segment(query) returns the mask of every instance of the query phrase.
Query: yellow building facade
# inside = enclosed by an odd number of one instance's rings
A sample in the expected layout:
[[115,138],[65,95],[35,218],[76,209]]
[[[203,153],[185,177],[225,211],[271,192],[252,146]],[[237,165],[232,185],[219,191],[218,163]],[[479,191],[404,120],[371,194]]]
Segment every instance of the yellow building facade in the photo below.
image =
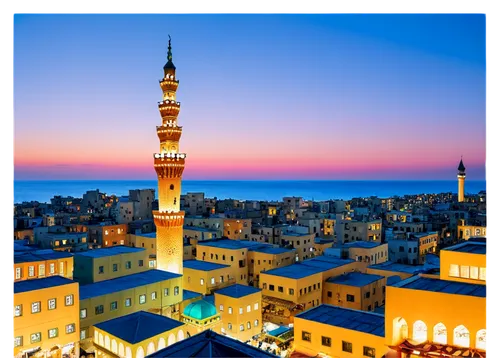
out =
[[379,314],[342,308],[324,304],[295,316],[294,325],[294,339],[295,351],[310,356],[323,356],[343,358],[364,357],[381,358],[388,350],[384,341],[384,316]]
[[235,282],[233,270],[231,266],[196,260],[184,260],[183,277],[183,284],[184,289],[199,293],[205,295],[210,295],[215,290],[234,284]]
[[54,276],[61,276],[69,279],[73,279],[73,270],[74,262],[72,254],[48,249],[49,250],[39,250],[24,252],[14,252],[14,282],[18,282],[24,280],[35,279]]
[[72,352],[79,352],[79,318],[78,314],[79,306],[79,296],[78,283],[60,276],[21,281],[14,284],[14,357],[24,357],[27,353],[36,352],[34,357],[60,357],[64,354]]
[[237,284],[219,290],[214,293],[215,301],[215,306],[221,317],[220,333],[245,342],[254,336],[259,335],[262,331],[262,294],[260,289],[254,287]]
[[486,284],[486,243],[468,241],[463,243],[441,250],[440,255],[440,278],[443,280],[449,280],[474,284]]
[[484,226],[461,225],[460,225],[457,225],[458,240],[459,239],[468,240],[472,237],[486,237],[486,227]]

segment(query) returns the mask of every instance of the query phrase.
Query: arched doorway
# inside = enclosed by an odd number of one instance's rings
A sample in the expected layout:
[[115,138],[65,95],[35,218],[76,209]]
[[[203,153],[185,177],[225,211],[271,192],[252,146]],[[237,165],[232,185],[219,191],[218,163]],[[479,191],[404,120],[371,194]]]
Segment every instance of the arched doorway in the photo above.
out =
[[454,330],[454,340],[453,344],[456,346],[463,347],[470,347],[470,334],[466,327],[463,325],[458,325]]
[[476,349],[486,350],[486,330],[484,329],[482,329],[478,331],[476,335]]
[[446,327],[443,323],[439,323],[434,326],[433,331],[433,342],[443,344],[447,344],[447,331]]
[[397,317],[393,320],[393,344],[395,344],[399,343],[404,340],[407,339],[408,335],[408,327],[407,322],[403,319],[405,318]]
[[422,321],[421,320],[417,320],[413,325],[413,340],[419,343],[421,343],[427,341],[427,328],[426,324]]
[[175,335],[172,333],[171,333],[168,338],[168,346],[169,346],[175,343]]

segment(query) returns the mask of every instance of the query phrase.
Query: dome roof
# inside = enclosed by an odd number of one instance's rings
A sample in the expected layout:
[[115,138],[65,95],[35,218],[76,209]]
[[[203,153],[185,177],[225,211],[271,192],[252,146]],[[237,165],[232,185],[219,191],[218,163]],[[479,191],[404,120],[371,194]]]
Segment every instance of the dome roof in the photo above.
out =
[[216,309],[214,305],[202,299],[192,303],[187,306],[183,311],[183,315],[194,319],[201,320],[205,319],[212,316],[216,315],[217,313]]

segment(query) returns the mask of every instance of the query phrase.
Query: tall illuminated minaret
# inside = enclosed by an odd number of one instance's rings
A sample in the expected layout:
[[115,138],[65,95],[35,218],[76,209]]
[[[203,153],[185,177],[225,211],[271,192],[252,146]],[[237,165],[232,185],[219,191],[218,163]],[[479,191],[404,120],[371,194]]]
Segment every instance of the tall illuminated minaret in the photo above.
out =
[[466,170],[461,157],[461,160],[458,167],[458,172],[457,176],[458,180],[458,202],[463,202],[464,200],[464,186],[466,175],[465,170]]
[[164,67],[164,76],[160,83],[163,94],[163,99],[158,105],[162,120],[162,125],[157,127],[157,132],[160,142],[160,152],[154,155],[154,165],[158,178],[158,191],[159,211],[152,211],[157,230],[157,269],[182,274],[183,270],[183,232],[184,212],[180,210],[181,181],[184,168],[186,155],[179,152],[179,142],[182,132],[182,127],[178,126],[177,118],[180,110],[180,103],[176,101],[176,91],[179,83],[175,76],[176,68],[172,61],[171,40],[169,35],[168,60]]

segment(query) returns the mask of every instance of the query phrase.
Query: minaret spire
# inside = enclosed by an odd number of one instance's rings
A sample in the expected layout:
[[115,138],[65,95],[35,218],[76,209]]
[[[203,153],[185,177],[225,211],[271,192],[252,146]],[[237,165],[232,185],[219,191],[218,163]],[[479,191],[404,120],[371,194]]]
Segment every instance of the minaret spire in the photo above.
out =
[[170,35],[168,35],[169,39],[168,45],[167,62],[163,68],[164,68],[164,73],[166,77],[167,74],[171,74],[175,75],[175,70],[176,68],[172,60],[172,54],[171,39]]

